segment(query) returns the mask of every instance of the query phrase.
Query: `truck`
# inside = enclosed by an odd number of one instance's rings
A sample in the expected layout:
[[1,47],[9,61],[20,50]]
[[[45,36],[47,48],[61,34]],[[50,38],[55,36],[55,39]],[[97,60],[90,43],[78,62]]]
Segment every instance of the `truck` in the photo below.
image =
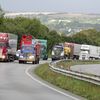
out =
[[57,60],[64,59],[64,46],[61,44],[57,44],[53,46],[51,56],[52,61]]
[[[64,47],[69,47],[70,48],[69,57],[67,58],[71,59],[84,60],[89,60],[96,59],[100,59],[100,47],[98,46],[96,46],[84,44],[70,43],[66,42],[64,43]],[[68,53],[68,50],[67,51]],[[64,54],[65,54],[65,53],[64,52]]]
[[17,44],[17,42],[18,36],[14,34],[8,33],[6,33],[0,32],[0,61],[14,61],[16,58]]
[[40,50],[41,46],[40,43],[36,42],[38,41],[34,41],[33,42],[32,37],[31,35],[23,35],[21,39],[20,48],[19,60],[19,64],[20,63],[32,62],[34,64],[38,64],[40,59]]
[[68,45],[67,41],[66,43],[60,43],[53,46],[52,51],[52,55],[51,53],[52,58],[52,62],[54,60],[66,59],[70,59],[71,49],[73,49],[69,46]]
[[41,44],[40,57],[41,59],[46,60],[48,59],[47,48],[47,40],[43,39],[36,39],[36,41],[37,41]]
[[96,46],[83,44],[81,46],[80,56],[79,59],[82,60],[89,60],[96,59],[100,59],[100,47],[98,46]]
[[79,59],[81,47],[81,44],[72,43],[66,42],[64,43],[65,47],[69,47],[70,49],[69,55],[69,59]]

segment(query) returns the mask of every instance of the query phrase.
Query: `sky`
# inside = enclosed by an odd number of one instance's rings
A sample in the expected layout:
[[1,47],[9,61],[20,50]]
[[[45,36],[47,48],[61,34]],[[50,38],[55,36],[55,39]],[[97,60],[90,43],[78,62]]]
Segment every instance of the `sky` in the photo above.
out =
[[42,12],[40,11],[47,12],[67,12],[71,13],[69,12],[74,13],[99,13],[100,15],[100,0],[0,0],[0,4],[3,10],[7,11],[18,12],[26,12],[37,11]]

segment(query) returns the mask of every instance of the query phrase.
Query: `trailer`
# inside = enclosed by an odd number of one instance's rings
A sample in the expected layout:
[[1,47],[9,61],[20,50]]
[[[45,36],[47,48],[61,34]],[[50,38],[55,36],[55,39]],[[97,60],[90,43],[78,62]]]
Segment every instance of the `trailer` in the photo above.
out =
[[17,35],[9,33],[4,33],[0,32],[0,61],[14,61],[16,58],[17,44],[17,39],[18,39]]
[[64,59],[64,46],[59,44],[57,44],[53,46],[51,56],[52,61],[57,60]]
[[47,48],[47,40],[43,39],[36,39],[36,42],[37,40],[40,44],[41,45],[40,56],[41,59],[46,60],[48,59]]
[[65,46],[70,48],[69,57],[71,59],[79,59],[80,50],[81,46],[81,44],[72,43],[66,42],[64,44]]
[[100,59],[100,47],[99,46],[87,45],[83,44],[81,47],[80,58],[78,59],[83,60],[87,60],[96,59]]

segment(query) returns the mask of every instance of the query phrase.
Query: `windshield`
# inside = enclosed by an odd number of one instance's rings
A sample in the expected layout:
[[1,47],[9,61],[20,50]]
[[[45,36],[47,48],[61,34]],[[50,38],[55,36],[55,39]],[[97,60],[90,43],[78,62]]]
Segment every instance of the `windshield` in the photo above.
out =
[[22,52],[26,52],[29,53],[27,52],[34,53],[34,47],[30,46],[22,46]]
[[54,47],[53,50],[56,51],[63,51],[63,47]]
[[34,48],[31,46],[22,46],[22,49],[32,50]]

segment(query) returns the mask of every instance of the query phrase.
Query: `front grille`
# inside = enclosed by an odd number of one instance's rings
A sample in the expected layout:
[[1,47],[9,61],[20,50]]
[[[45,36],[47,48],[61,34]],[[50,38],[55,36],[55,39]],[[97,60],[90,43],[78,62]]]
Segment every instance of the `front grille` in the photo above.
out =
[[30,53],[26,53],[26,57],[28,58],[33,55]]
[[54,52],[56,56],[59,56],[61,53],[61,51],[56,51]]

